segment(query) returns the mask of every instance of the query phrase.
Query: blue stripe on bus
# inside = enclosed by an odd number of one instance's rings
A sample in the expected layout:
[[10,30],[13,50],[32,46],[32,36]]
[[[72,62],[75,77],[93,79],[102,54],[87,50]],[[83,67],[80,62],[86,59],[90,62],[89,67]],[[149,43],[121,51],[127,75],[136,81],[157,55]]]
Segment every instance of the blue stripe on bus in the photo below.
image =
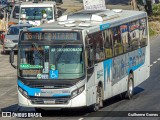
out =
[[69,93],[64,93],[62,94],[54,94],[53,97],[62,97],[71,96],[71,94]]
[[133,72],[134,71],[136,70],[144,64],[145,63],[140,63],[142,64],[139,64],[135,66],[128,68],[128,75],[132,69]]
[[35,96],[35,93],[40,93],[41,91],[41,89],[35,88],[31,88],[25,85],[19,80],[18,81],[18,86],[20,87],[28,93],[28,96]]
[[42,30],[42,28],[30,28],[27,30],[34,32],[34,31],[37,32],[41,32]]
[[110,23],[107,23],[100,25],[100,29],[101,31],[106,29],[109,28],[110,28]]
[[[19,80],[18,81],[18,86],[24,90],[28,93],[28,96],[35,96],[35,92],[37,94],[41,93],[41,89],[35,88],[31,88],[25,85]],[[53,94],[52,98],[53,97],[62,97],[71,96],[71,94],[69,93],[64,93],[60,94]]]

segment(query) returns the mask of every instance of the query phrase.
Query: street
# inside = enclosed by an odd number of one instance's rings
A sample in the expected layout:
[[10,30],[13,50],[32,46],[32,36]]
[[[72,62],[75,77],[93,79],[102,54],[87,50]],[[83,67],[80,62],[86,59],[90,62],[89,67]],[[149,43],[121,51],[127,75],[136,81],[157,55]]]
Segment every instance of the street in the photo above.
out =
[[[159,38],[160,40],[160,36],[151,40],[151,69],[150,78],[137,87],[135,89],[135,94],[132,100],[128,100],[124,99],[122,100],[117,96],[105,101],[104,108],[100,109],[100,111],[109,111],[109,112],[114,111],[160,111],[160,100],[159,102],[160,96],[160,87],[159,89],[160,83],[160,79],[159,81],[160,75],[159,67],[160,65],[160,46],[159,48],[160,43]],[[17,98],[16,77],[16,69],[12,68],[10,64],[9,63],[9,54],[7,55],[0,55],[0,85],[0,107],[1,111],[6,111],[6,112],[10,111],[15,112],[35,112],[35,108],[27,108],[21,107],[17,105]],[[112,118],[106,117],[108,118],[100,116],[96,117],[96,116],[100,112],[91,113],[87,113],[83,108],[81,109],[77,109],[57,111],[50,111],[52,110],[43,113],[44,117],[38,119],[53,119],[52,117],[54,116],[54,119],[74,119],[80,120],[85,119],[90,119],[90,115],[91,116],[95,117],[91,119],[94,119],[99,120],[106,119],[110,119]],[[119,118],[117,117],[112,119],[117,119],[121,120],[123,118]],[[108,116],[104,114],[106,113],[107,115],[107,112],[103,112],[104,116]],[[154,119],[158,120],[159,118],[154,117]],[[9,119],[17,119],[15,118],[6,118]],[[141,119],[145,119],[147,118],[138,118]],[[3,47],[0,47],[1,51]],[[131,119],[131,117],[127,118]],[[148,118],[148,119],[152,119],[150,118],[152,117]],[[5,118],[0,118],[3,119]]]

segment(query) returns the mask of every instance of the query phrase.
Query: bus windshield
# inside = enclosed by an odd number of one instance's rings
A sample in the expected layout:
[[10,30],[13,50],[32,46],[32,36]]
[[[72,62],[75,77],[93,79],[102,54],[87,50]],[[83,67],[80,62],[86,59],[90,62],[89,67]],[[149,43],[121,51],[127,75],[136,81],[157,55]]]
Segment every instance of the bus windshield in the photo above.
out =
[[20,46],[19,69],[19,76],[24,78],[37,79],[74,79],[79,78],[84,76],[84,67],[83,50],[82,45],[66,45],[68,44],[60,45],[55,45],[51,46],[39,45],[37,43],[33,43],[30,45],[26,45]]
[[21,14],[26,14],[26,20],[41,20],[42,18],[42,14],[46,13],[47,15],[47,19],[49,20],[53,19],[53,11],[52,7],[24,7],[22,8],[21,9]]

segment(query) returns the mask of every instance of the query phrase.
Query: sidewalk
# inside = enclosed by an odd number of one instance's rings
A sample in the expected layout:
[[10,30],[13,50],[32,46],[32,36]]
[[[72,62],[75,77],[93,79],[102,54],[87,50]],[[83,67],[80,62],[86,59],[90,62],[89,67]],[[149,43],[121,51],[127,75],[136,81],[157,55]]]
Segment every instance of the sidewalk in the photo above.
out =
[[84,9],[83,8],[83,3],[81,1],[77,0],[63,0],[63,4],[62,4],[57,7],[63,8],[61,9],[66,9],[66,11],[62,14],[67,14],[72,12],[76,12],[76,11]]
[[[17,70],[12,67],[9,62],[9,54],[6,55],[0,54],[0,80],[7,79],[5,78],[11,77],[16,78],[17,76]],[[15,64],[17,64],[16,54],[15,57]],[[2,51],[2,45],[0,45],[0,51]]]

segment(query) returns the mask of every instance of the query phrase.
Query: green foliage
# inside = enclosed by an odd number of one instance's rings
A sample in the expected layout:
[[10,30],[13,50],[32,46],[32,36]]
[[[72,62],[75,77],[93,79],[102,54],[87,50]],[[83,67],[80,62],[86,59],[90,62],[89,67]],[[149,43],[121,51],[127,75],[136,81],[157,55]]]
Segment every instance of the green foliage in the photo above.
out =
[[160,15],[160,4],[154,4],[152,7],[154,17],[155,16],[156,16]]
[[149,36],[155,36],[156,35],[156,31],[150,27],[149,28]]

